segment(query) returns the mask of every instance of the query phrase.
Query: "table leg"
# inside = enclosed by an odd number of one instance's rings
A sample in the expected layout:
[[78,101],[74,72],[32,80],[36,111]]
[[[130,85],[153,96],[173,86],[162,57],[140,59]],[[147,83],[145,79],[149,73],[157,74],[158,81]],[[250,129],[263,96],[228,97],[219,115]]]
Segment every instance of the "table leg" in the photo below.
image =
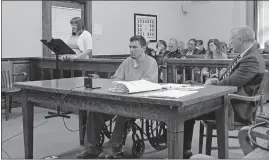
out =
[[87,115],[87,111],[83,110],[79,110],[79,133],[80,145],[83,146],[84,146],[85,133],[86,127]]
[[216,119],[217,135],[218,153],[218,157],[221,159],[227,159],[229,158],[228,147],[228,101],[227,96],[224,96],[224,106],[219,109],[215,112],[216,114]]
[[10,120],[9,119],[9,114],[10,116],[9,111],[11,106],[10,99],[10,94],[9,96],[6,92],[5,103],[6,107],[5,105],[6,109],[5,107],[6,121]]
[[183,159],[183,151],[184,133],[184,121],[180,120],[179,120],[176,118],[168,121],[167,125],[168,125],[167,129],[167,133],[168,139],[167,138],[168,148],[168,158],[171,159]]
[[28,101],[27,97],[27,93],[24,89],[22,92],[22,104],[23,122],[23,129],[24,141],[25,159],[33,159],[33,114],[34,108],[33,110],[33,105],[32,103]]

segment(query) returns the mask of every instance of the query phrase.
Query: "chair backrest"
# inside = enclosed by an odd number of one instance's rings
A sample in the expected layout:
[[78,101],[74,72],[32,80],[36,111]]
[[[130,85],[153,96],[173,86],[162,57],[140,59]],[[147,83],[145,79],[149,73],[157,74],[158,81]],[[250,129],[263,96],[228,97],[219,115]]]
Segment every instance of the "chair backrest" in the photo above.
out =
[[8,88],[12,87],[13,83],[12,68],[13,65],[12,62],[8,61],[4,61],[4,63],[2,60],[1,65],[2,69],[1,70],[1,88]]
[[263,112],[263,106],[265,102],[269,100],[269,71],[266,70],[264,74],[264,76],[260,86],[259,93],[261,96],[260,108],[260,112]]
[[261,84],[261,87],[264,87],[259,89],[263,90],[262,91],[264,96],[263,97],[265,101],[268,101],[269,99],[269,71],[267,70],[266,69],[263,80]]

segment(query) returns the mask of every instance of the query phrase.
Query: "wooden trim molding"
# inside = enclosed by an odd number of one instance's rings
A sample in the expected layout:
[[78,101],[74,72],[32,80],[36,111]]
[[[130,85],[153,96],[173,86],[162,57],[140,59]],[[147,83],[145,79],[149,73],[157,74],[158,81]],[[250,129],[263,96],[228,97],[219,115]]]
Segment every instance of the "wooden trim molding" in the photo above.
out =
[[92,34],[92,1],[86,1],[85,8],[85,17],[84,15],[85,19],[85,25],[87,30]]
[[256,1],[246,1],[246,23],[247,25],[252,27],[255,33],[255,37],[257,38],[258,28],[258,2]]
[[[52,5],[56,4],[63,4],[65,1],[60,1],[62,2],[57,1],[53,1],[45,0],[47,1],[42,1],[42,38],[50,38],[52,35],[52,20],[51,16],[52,12]],[[84,0],[77,1],[73,0],[75,1],[66,1],[67,2],[73,2],[82,4],[84,6],[83,9],[83,13],[82,17],[84,20],[86,30],[88,30],[91,34],[92,32],[92,1],[88,1]],[[50,50],[47,47],[43,45],[43,57],[54,57],[55,55],[50,54]],[[77,5],[75,4],[74,4],[75,6]]]
[[[51,37],[52,33],[52,28],[51,11],[51,1],[42,1],[42,39],[49,38]],[[42,45],[43,47],[43,57],[50,57],[51,55],[49,50],[46,46]]]

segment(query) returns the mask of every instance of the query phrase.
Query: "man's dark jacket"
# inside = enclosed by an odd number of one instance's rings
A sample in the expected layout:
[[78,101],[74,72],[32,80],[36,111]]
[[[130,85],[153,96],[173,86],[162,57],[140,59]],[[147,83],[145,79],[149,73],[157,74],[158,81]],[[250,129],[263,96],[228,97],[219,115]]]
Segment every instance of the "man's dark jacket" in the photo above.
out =
[[[252,47],[246,52],[233,69],[231,75],[225,78],[218,83],[218,85],[233,86],[237,86],[238,90],[237,94],[245,96],[253,96],[257,94],[264,75],[265,69],[265,63],[263,57],[255,47]],[[247,102],[236,100],[231,100],[231,103],[234,109],[235,113],[235,120],[239,120],[239,121],[247,123],[251,123],[253,120],[253,115],[255,111],[257,108],[254,103]]]

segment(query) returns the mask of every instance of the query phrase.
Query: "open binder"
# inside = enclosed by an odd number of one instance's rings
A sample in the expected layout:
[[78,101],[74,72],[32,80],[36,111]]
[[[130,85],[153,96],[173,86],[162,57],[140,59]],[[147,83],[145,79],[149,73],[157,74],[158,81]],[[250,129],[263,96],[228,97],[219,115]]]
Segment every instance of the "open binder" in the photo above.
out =
[[115,81],[112,83],[116,85],[114,86],[116,87],[108,89],[112,92],[123,93],[136,93],[150,91],[158,90],[162,89],[162,86],[160,84],[151,82],[150,81],[142,80],[137,80],[135,81]]

